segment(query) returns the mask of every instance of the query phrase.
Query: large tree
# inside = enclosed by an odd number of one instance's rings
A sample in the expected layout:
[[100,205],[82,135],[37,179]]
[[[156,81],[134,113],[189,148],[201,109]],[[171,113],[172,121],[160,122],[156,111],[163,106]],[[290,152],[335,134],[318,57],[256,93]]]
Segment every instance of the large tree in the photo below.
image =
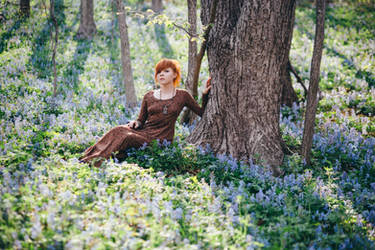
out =
[[[280,103],[281,95],[280,72],[285,69],[288,62],[288,53],[291,39],[288,33],[293,25],[293,15],[295,8],[295,0],[220,0],[217,6],[215,21],[208,39],[208,58],[212,81],[211,97],[201,121],[189,137],[189,141],[204,145],[209,144],[216,153],[230,154],[239,159],[246,160],[250,157],[272,167],[275,174],[279,174],[277,167],[282,163],[284,154],[282,150],[279,123]],[[210,10],[213,0],[201,0],[202,7],[201,16],[203,25],[208,23]]]
[[77,33],[77,37],[81,39],[91,39],[96,32],[96,26],[94,20],[94,1],[92,0],[81,0],[80,11],[80,24],[79,29]]

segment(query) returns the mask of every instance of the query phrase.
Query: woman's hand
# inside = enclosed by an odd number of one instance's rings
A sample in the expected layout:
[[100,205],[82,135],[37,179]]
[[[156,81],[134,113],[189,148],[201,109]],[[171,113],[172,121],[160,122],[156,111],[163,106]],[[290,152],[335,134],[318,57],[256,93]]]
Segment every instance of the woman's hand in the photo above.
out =
[[140,125],[138,121],[131,121],[126,125],[129,127],[133,129],[136,129],[140,127]]
[[202,94],[206,95],[210,92],[211,86],[211,78],[210,76],[208,80],[207,80],[205,89],[202,91]]

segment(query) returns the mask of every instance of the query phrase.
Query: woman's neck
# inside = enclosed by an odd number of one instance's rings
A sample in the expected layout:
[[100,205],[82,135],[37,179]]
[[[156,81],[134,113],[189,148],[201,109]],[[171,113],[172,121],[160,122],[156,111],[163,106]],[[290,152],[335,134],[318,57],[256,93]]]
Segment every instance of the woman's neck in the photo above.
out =
[[176,92],[175,87],[174,88],[173,84],[169,84],[171,85],[160,85],[160,89],[155,93],[154,94],[155,97],[161,100],[169,99],[173,97],[175,97],[174,96]]
[[162,93],[168,95],[166,94],[170,94],[174,93],[175,89],[176,88],[172,85],[174,84],[169,84],[167,85],[162,85],[160,86],[160,90]]

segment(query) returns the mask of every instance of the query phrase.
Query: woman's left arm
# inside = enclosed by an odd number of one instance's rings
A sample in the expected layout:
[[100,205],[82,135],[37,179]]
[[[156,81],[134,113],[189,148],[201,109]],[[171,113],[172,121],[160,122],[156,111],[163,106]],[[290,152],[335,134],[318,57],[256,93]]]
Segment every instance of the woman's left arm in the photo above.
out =
[[209,78],[206,83],[206,88],[203,90],[202,95],[202,107],[199,106],[199,105],[190,94],[186,90],[185,94],[186,106],[190,109],[195,113],[200,116],[202,116],[206,106],[208,102],[208,97],[211,87],[211,78]]

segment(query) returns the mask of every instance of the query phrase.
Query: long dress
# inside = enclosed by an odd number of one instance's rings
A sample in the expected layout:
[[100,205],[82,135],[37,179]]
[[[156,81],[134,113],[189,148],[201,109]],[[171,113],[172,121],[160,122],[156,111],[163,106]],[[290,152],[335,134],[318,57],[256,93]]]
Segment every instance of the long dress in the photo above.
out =
[[156,98],[153,91],[148,92],[144,97],[142,103],[140,113],[137,120],[141,126],[137,129],[133,129],[125,125],[116,126],[106,133],[97,143],[86,150],[80,160],[84,162],[89,162],[96,158],[101,159],[95,163],[95,166],[100,166],[103,160],[109,158],[113,155],[117,158],[124,159],[126,150],[130,148],[139,148],[145,143],[149,144],[152,141],[157,139],[171,141],[173,140],[175,128],[175,123],[182,109],[186,106],[199,116],[202,116],[208,100],[208,95],[202,95],[202,108],[198,104],[190,94],[186,90],[176,89],[175,96],[169,99],[163,100]]

